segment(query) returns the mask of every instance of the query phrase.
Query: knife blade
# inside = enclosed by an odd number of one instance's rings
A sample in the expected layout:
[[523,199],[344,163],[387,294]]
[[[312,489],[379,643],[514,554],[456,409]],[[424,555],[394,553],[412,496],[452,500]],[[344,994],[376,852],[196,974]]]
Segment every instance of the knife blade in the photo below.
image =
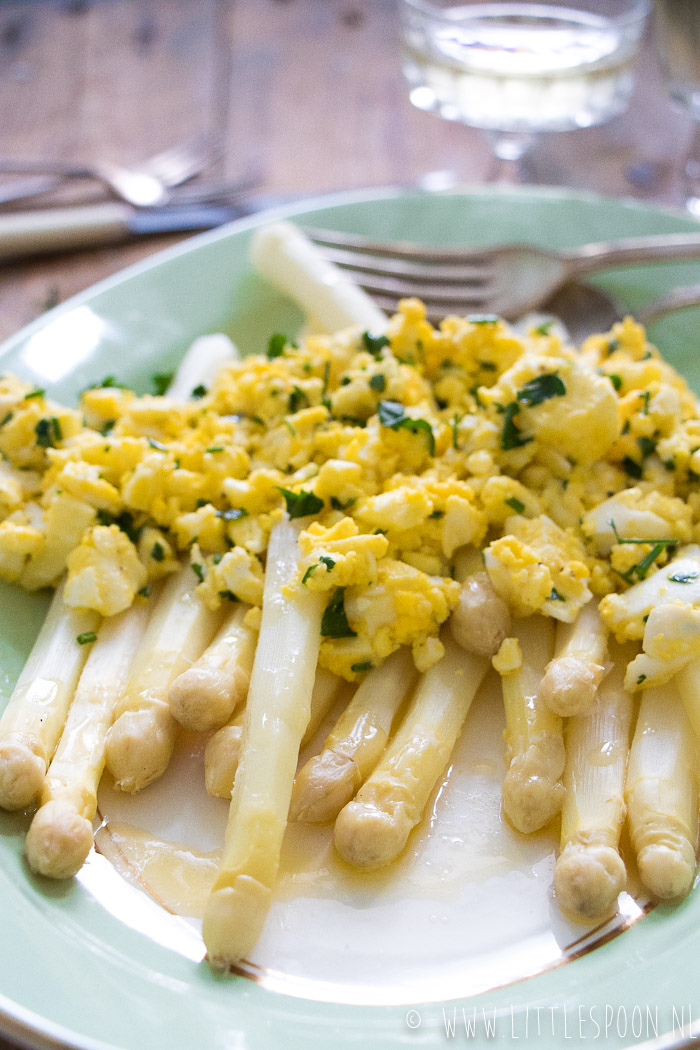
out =
[[112,246],[145,236],[176,232],[196,231],[217,227],[267,206],[263,199],[251,200],[244,203],[166,206],[147,209],[136,209],[121,203],[110,203],[54,208],[12,213],[0,216],[0,263],[40,255],[87,248]]

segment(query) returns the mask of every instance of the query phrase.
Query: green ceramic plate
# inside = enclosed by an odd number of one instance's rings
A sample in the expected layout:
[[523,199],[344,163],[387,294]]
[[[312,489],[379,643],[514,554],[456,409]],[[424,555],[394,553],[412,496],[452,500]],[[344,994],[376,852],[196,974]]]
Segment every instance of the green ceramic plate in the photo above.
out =
[[[53,886],[30,877],[21,856],[27,817],[3,814],[0,823],[0,1032],[28,1046],[166,1050],[247,1050],[355,1048],[442,1047],[451,1042],[552,1047],[598,1039],[603,1046],[681,1046],[700,1025],[697,961],[700,950],[700,896],[696,892],[676,908],[657,908],[620,935],[550,971],[487,992],[442,1003],[413,990],[402,1005],[386,1005],[378,994],[369,1006],[329,1001],[313,989],[292,995],[244,978],[216,979],[196,957],[169,946],[168,936],[144,932],[133,896],[126,913],[109,898],[91,892],[89,881]],[[105,282],[52,311],[8,342],[2,350],[3,366],[71,401],[82,387],[110,372],[145,390],[151,373],[172,367],[195,335],[226,330],[244,351],[263,350],[272,331],[292,332],[301,319],[296,311],[251,272],[247,259],[251,232],[270,216],[259,216],[200,237]],[[613,236],[673,232],[696,228],[690,219],[638,205],[555,190],[479,191],[434,197],[395,191],[328,198],[283,211],[309,224],[380,236],[454,245],[524,240],[560,247]],[[43,616],[46,600],[7,588],[0,590],[2,694],[7,697]],[[699,265],[684,264],[616,271],[598,282],[630,310],[677,284],[699,279]],[[658,325],[652,334],[669,358],[700,391],[700,330],[696,314],[686,313]],[[469,928],[454,928],[455,944],[470,941]]]

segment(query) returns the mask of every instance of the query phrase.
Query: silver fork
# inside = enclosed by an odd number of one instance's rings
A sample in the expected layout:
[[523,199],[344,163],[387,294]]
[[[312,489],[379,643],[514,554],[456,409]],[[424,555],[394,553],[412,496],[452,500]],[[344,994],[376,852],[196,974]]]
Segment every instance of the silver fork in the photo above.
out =
[[375,300],[380,307],[391,313],[400,298],[416,296],[424,300],[430,320],[440,319],[447,313],[487,313],[514,320],[543,306],[558,289],[570,282],[603,269],[647,263],[700,259],[700,232],[639,237],[587,244],[567,251],[553,251],[523,244],[509,244],[468,249],[430,248],[411,242],[382,242],[343,233],[312,228],[305,231],[323,250],[326,257],[348,272]]
[[216,142],[209,136],[201,135],[159,153],[138,164],[128,167],[109,162],[99,162],[84,166],[56,161],[26,161],[0,158],[0,173],[24,173],[31,176],[0,188],[0,204],[50,192],[71,179],[96,179],[108,187],[115,196],[136,207],[147,207],[165,204],[171,197],[170,190],[182,184],[200,172],[215,156],[218,149]]

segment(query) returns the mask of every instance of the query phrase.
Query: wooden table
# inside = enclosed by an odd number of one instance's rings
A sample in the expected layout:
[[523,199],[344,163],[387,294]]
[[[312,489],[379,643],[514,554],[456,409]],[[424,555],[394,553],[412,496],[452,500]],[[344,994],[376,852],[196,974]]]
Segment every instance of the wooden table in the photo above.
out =
[[[214,175],[232,178],[255,168],[261,175],[259,193],[275,195],[315,194],[355,187],[414,184],[437,171],[469,184],[484,182],[490,162],[481,134],[412,109],[399,67],[394,0],[12,0],[0,4],[0,155],[134,162],[203,128],[221,132],[225,152]],[[530,179],[671,204],[679,201],[678,175],[691,132],[689,120],[672,109],[660,84],[650,45],[642,56],[638,86],[629,112],[606,127],[542,138],[532,152],[529,163]],[[46,309],[100,279],[180,239],[170,235],[109,248],[0,267],[0,339],[5,338]],[[96,199],[100,192],[84,187],[80,199]],[[0,1038],[0,1050],[11,1046]]]

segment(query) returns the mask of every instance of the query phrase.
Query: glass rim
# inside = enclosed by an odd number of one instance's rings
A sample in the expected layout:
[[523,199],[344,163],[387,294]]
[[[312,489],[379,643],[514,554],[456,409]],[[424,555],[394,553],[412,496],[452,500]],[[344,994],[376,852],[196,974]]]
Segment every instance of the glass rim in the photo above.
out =
[[[507,8],[511,6],[508,2],[484,0],[477,4],[470,4],[458,3],[453,6],[444,8],[437,6],[429,0],[399,0],[402,9],[411,9],[423,15],[448,22],[457,22],[468,15],[469,11],[478,7]],[[629,6],[627,11],[605,16],[611,24],[622,25],[629,23],[641,23],[647,18],[651,11],[651,0],[629,0]],[[549,7],[548,0],[526,0],[518,1],[518,6],[522,8]],[[576,0],[571,0],[571,9],[576,11]]]

